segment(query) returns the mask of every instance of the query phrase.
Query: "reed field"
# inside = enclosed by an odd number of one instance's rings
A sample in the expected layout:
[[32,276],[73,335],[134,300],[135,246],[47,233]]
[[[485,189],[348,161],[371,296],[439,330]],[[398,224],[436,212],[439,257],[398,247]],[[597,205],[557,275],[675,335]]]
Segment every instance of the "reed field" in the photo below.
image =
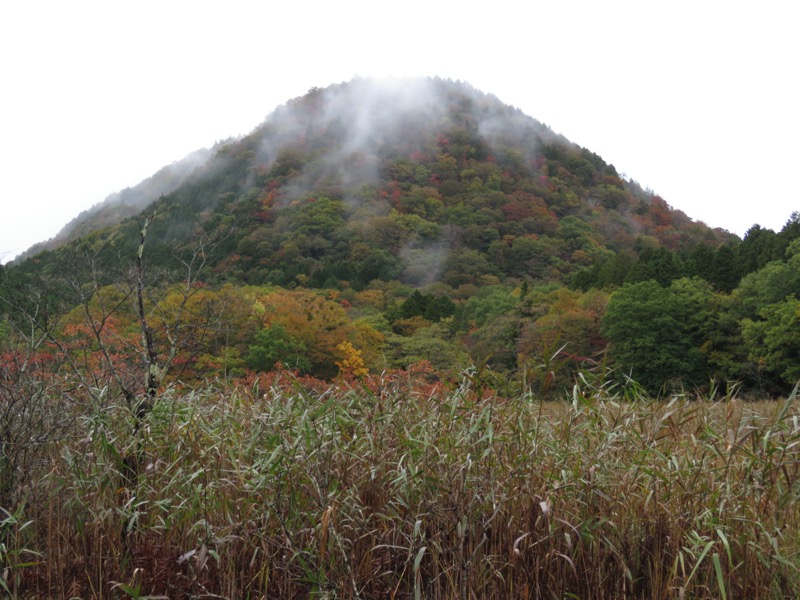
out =
[[[634,387],[616,387],[580,376],[572,393],[552,402],[527,394],[505,399],[489,392],[473,372],[450,384],[415,382],[413,375],[374,377],[359,384],[313,384],[284,373],[160,396],[142,427],[132,427],[131,410],[110,399],[62,408],[75,421],[66,435],[42,445],[28,461],[15,495],[17,503],[0,515],[0,586],[10,598],[229,598],[424,598],[441,599],[800,598],[800,416],[794,395],[782,401],[746,402],[731,394],[711,393],[703,398],[681,393],[655,401]],[[56,395],[48,400],[55,407],[64,400]]]

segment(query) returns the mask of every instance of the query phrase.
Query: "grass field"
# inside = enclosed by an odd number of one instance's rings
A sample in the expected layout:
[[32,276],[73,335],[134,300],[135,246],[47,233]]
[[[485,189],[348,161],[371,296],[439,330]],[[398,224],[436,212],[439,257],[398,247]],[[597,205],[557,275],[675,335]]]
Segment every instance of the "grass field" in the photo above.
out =
[[471,377],[451,386],[419,385],[402,377],[374,379],[361,387],[308,385],[285,375],[162,397],[137,433],[132,430],[130,411],[111,402],[82,407],[71,434],[30,462],[19,508],[5,513],[0,528],[0,580],[8,595],[23,598],[579,598],[800,598],[800,418],[794,396],[782,402],[747,403],[730,396],[707,399],[679,396],[656,402],[637,393],[582,381],[564,401],[543,402],[529,396],[503,400],[488,393]]

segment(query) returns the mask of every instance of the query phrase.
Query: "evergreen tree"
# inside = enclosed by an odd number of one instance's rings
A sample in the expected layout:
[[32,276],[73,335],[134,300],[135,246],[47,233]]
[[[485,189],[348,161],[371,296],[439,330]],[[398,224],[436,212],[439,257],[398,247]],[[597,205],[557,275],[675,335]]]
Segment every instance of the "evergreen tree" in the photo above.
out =
[[729,293],[733,291],[737,285],[740,279],[736,263],[736,254],[730,245],[726,244],[719,247],[714,255],[706,276],[700,275],[710,282],[719,291]]

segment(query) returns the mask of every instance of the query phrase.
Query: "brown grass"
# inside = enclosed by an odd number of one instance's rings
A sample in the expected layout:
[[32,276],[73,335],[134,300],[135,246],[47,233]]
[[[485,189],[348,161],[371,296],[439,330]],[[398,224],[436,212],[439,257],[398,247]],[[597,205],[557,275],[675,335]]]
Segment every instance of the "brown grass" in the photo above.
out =
[[[27,503],[3,521],[4,584],[12,598],[118,598],[164,596],[171,598],[662,598],[779,598],[800,596],[798,495],[800,491],[800,418],[793,398],[781,403],[746,403],[728,397],[714,403],[680,396],[662,402],[626,397],[614,389],[584,382],[566,402],[541,402],[530,396],[512,399],[476,396],[472,379],[446,393],[422,394],[412,386],[377,385],[372,391],[342,387],[313,391],[287,378],[268,389],[223,386],[160,400],[135,440],[124,406],[87,407],[74,436],[50,453],[45,476],[26,491]],[[121,458],[141,441],[145,444],[141,473],[132,486],[123,485]]]

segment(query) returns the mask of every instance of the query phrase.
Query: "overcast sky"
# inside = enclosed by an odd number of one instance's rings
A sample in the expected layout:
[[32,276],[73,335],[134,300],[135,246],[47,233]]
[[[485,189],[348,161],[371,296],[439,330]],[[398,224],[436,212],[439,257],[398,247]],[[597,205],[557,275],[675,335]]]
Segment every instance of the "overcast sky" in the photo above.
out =
[[741,235],[755,222],[778,231],[800,204],[796,177],[800,160],[800,84],[796,81],[800,46],[795,9],[786,1],[734,2],[505,1],[376,1],[188,2],[169,0],[128,2],[28,1],[0,4],[0,258],[7,260],[34,243],[51,237],[78,213],[196,149],[251,131],[277,106],[310,90],[362,76],[430,75],[463,80],[518,108],[595,153],[693,218]]

